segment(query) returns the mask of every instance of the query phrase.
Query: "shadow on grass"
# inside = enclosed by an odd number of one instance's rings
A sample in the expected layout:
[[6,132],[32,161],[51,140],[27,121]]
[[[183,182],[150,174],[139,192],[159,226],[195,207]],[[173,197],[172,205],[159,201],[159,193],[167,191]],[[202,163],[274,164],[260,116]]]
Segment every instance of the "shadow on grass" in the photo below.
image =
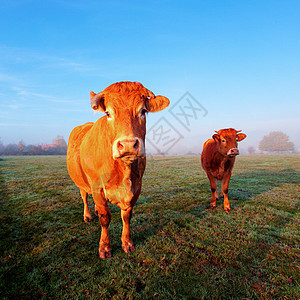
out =
[[[232,177],[229,191],[236,213],[230,214],[223,213],[220,208],[223,204],[220,198],[217,210],[203,212],[203,202],[208,206],[210,202],[210,195],[209,180],[201,180],[200,185],[193,182],[187,185],[183,182],[175,188],[168,186],[161,192],[162,196],[155,192],[158,197],[145,197],[142,204],[146,202],[154,213],[159,212],[162,206],[166,212],[173,212],[158,217],[158,226],[150,226],[144,234],[137,236],[137,244],[141,244],[153,235],[157,234],[159,228],[163,228],[165,234],[167,228],[171,232],[166,236],[169,240],[173,238],[174,243],[183,240],[186,248],[190,247],[202,257],[204,266],[220,275],[220,282],[212,287],[226,290],[227,296],[244,298],[247,290],[252,290],[252,296],[268,295],[276,297],[288,291],[289,298],[296,293],[297,288],[295,282],[297,275],[296,268],[293,264],[293,257],[297,257],[295,248],[297,244],[297,229],[293,230],[295,215],[300,207],[294,196],[289,197],[289,191],[281,195],[281,193],[289,183],[291,189],[300,183],[300,173],[292,169],[286,169],[275,172],[263,169],[245,172]],[[221,277],[227,274],[230,282],[237,278],[234,287]],[[206,226],[203,238],[198,233],[201,226]],[[190,220],[190,214],[195,214],[196,220]],[[286,262],[291,263],[291,268],[286,270]],[[247,274],[248,278],[244,281],[242,274]],[[290,206],[286,204],[289,200],[294,203]],[[187,273],[192,266],[186,267]],[[224,253],[218,249],[225,249]],[[184,198],[189,194],[187,199],[177,199]],[[261,195],[263,198],[254,198]],[[180,292],[184,291],[181,285]],[[273,193],[276,197],[269,196]],[[194,213],[198,207],[198,213]],[[178,279],[182,282],[180,275]],[[159,204],[154,206],[154,202]],[[186,268],[183,264],[182,269]],[[174,231],[170,230],[171,226]],[[244,209],[236,209],[240,207]]]
[[[200,183],[195,181],[187,183],[183,181],[174,188],[167,187],[163,190],[155,192],[154,195],[144,194],[137,203],[134,209],[133,223],[135,222],[134,219],[145,214],[144,208],[150,213],[145,220],[147,226],[140,232],[135,232],[134,237],[136,245],[143,243],[152,236],[157,234],[172,218],[172,216],[178,218],[178,214],[183,213],[188,213],[196,216],[199,221],[206,215],[202,213],[209,210],[211,192],[208,179],[201,177]],[[277,172],[265,170],[256,170],[232,176],[229,189],[229,200],[233,209],[244,206],[246,202],[255,197],[268,192],[286,183],[299,184],[300,180],[300,173],[292,169],[285,169]],[[217,206],[222,209],[223,207],[223,198],[220,198],[217,203]],[[220,192],[220,183],[217,188]],[[159,218],[154,218],[156,213]],[[208,211],[217,212],[214,209]]]
[[[250,199],[259,195],[270,191],[275,188],[279,187],[283,184],[289,183],[290,184],[300,184],[300,173],[292,169],[285,169],[277,172],[265,170],[256,170],[232,176],[229,185],[229,201],[234,201],[234,206],[239,206],[243,204]],[[206,191],[208,204],[209,205],[211,196],[210,187],[208,179],[207,181],[199,186],[199,190]],[[217,205],[223,204],[223,198],[220,198]],[[218,188],[219,194],[221,189],[221,184],[222,183],[218,182]]]
[[230,183],[229,191],[232,199],[246,201],[254,197],[264,193],[268,192],[273,189],[279,187],[283,184],[300,184],[300,173],[292,169],[285,169],[277,172],[264,170],[259,170],[251,171],[238,175],[232,176]]

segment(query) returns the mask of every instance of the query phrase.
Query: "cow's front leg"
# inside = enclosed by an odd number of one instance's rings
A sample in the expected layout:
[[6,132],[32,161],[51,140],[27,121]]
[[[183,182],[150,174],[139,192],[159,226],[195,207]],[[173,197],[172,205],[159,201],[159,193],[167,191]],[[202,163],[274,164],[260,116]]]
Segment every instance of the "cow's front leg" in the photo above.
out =
[[231,173],[227,173],[223,178],[222,183],[222,192],[224,196],[224,209],[227,213],[228,212],[231,210],[229,201],[228,196],[229,180],[230,182]]
[[210,208],[216,208],[216,200],[218,199],[217,184],[217,179],[212,176],[213,175],[208,175],[209,181],[210,181],[211,193],[212,191],[211,203]]
[[123,224],[122,236],[121,237],[122,243],[122,247],[125,252],[128,253],[135,250],[134,249],[134,248],[132,240],[130,234],[130,222],[132,215],[132,207],[131,207],[127,210],[121,210],[121,216]]
[[99,245],[99,256],[101,259],[110,258],[111,256],[111,248],[109,234],[108,229],[111,219],[111,213],[107,205],[107,204],[104,206],[97,206],[97,210],[101,227],[101,235]]
[[101,235],[99,245],[99,256],[101,259],[110,258],[111,256],[111,248],[109,234],[108,229],[111,219],[111,213],[107,204],[107,202],[105,198],[103,198],[102,194],[97,192],[93,192],[93,197],[95,204],[95,210],[97,213],[101,226]]

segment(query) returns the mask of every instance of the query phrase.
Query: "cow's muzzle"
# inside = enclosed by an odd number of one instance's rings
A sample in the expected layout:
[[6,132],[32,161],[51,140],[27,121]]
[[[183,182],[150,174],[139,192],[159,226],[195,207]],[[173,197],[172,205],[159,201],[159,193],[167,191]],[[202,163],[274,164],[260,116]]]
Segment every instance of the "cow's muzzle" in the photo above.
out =
[[233,157],[239,155],[239,149],[237,148],[232,148],[227,152],[227,156]]
[[113,145],[113,158],[116,159],[121,159],[125,162],[132,162],[138,158],[139,157],[145,156],[144,144],[142,140],[139,138],[126,137],[124,138],[120,138],[115,141]]

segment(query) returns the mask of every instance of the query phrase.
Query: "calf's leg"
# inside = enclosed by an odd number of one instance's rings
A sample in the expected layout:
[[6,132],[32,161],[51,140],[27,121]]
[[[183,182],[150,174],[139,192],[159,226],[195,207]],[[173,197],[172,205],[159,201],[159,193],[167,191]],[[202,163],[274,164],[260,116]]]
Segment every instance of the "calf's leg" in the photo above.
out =
[[213,175],[208,175],[209,181],[210,181],[211,193],[212,191],[211,203],[210,208],[215,208],[216,206],[216,200],[218,199],[217,184],[217,179],[212,176]]
[[97,213],[101,226],[101,235],[99,245],[99,256],[101,259],[110,258],[111,256],[111,248],[109,234],[108,229],[111,219],[111,213],[107,204],[107,200],[103,198],[102,194],[97,192],[98,193],[93,193],[93,197],[95,204],[95,210]]
[[230,181],[231,174],[227,174],[223,177],[222,184],[222,192],[224,195],[224,209],[227,213],[228,212],[231,210],[229,201],[228,196],[229,181]]
[[90,222],[92,219],[91,213],[90,213],[87,200],[88,197],[88,193],[82,189],[80,189],[80,193],[83,200],[84,208],[84,222]]
[[132,215],[132,208],[128,208],[130,209],[126,210],[127,211],[121,210],[121,216],[123,224],[122,237],[121,235],[122,245],[123,250],[127,253],[135,250],[134,249],[134,248],[132,240],[130,234],[130,222]]

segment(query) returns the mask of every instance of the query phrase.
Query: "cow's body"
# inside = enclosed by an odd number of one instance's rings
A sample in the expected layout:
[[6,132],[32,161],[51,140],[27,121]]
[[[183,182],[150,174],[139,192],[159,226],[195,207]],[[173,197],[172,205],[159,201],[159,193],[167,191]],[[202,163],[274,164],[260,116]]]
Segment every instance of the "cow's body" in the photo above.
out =
[[216,201],[219,197],[217,190],[217,182],[218,180],[222,182],[221,195],[224,195],[224,207],[225,211],[230,212],[230,204],[228,198],[228,191],[229,183],[236,156],[240,153],[237,148],[237,142],[243,140],[247,135],[239,133],[235,129],[229,128],[231,129],[223,129],[218,131],[217,134],[214,134],[212,139],[206,141],[203,146],[203,150],[201,156],[201,160],[202,166],[206,173],[210,182],[211,189],[212,193],[211,202],[211,208],[216,208]]
[[133,244],[130,237],[129,224],[132,213],[132,209],[136,202],[141,191],[142,179],[146,164],[146,158],[144,146],[146,127],[146,119],[145,112],[150,111],[158,111],[168,106],[169,100],[161,95],[156,97],[139,83],[123,82],[111,85],[102,92],[98,94],[91,92],[91,100],[93,109],[108,113],[94,123],[90,123],[74,128],[70,135],[67,153],[67,164],[70,177],[79,188],[84,204],[84,221],[88,222],[92,219],[88,206],[87,200],[88,194],[92,194],[95,205],[95,212],[99,217],[102,228],[99,249],[100,258],[111,257],[111,250],[108,229],[111,217],[107,202],[120,206],[123,224],[122,245],[125,252],[134,250]]
[[[68,168],[70,176],[79,188],[89,194],[93,194],[94,189],[98,190],[100,186],[103,194],[111,203],[119,206],[122,210],[126,210],[130,207],[135,204],[136,199],[139,195],[143,175],[146,164],[146,157],[142,156],[135,160],[130,164],[126,164],[121,160],[114,160],[112,154],[112,145],[106,141],[104,132],[108,131],[104,117],[93,123],[88,123],[84,125],[76,127],[71,133],[69,140],[74,142],[69,144],[68,154]],[[98,134],[99,138],[95,139]]]

